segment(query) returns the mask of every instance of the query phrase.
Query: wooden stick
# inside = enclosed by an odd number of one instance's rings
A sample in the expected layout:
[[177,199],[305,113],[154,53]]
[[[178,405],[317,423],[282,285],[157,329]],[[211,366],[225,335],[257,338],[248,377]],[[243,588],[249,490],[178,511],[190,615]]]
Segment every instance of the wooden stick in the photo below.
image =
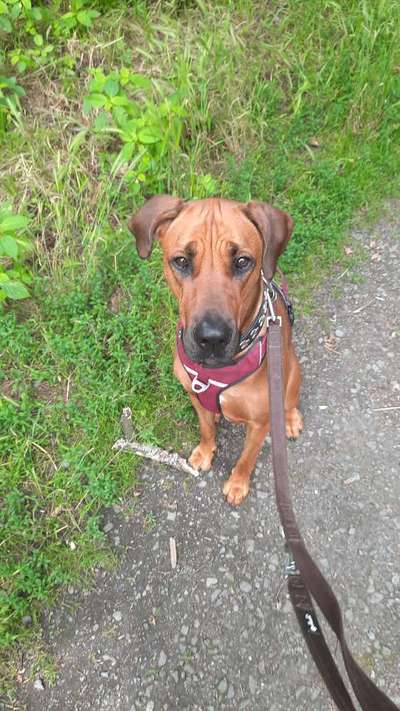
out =
[[175,538],[171,537],[170,536],[169,543],[170,549],[170,553],[171,569],[175,569],[177,565],[177,556],[176,543]]
[[370,305],[372,304],[376,297],[374,296],[372,299],[362,306],[356,309],[352,312],[354,314],[358,314]]
[[183,471],[196,477],[199,475],[199,471],[191,467],[186,460],[175,453],[170,453],[156,446],[144,444],[134,441],[128,441],[123,438],[118,440],[113,444],[113,449],[121,451],[128,451],[133,452],[138,455]]
[[400,410],[400,406],[390,406],[386,407],[372,408],[373,411],[377,412],[392,411],[396,410]]

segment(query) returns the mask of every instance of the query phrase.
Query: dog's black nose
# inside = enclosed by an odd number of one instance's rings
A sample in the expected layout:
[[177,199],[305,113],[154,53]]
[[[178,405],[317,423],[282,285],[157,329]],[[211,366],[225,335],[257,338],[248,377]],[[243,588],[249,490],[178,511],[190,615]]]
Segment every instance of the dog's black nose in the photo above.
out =
[[223,319],[217,316],[213,317],[209,316],[201,320],[194,329],[194,338],[197,344],[203,351],[212,353],[216,351],[219,352],[223,351],[232,338],[233,330],[231,326]]

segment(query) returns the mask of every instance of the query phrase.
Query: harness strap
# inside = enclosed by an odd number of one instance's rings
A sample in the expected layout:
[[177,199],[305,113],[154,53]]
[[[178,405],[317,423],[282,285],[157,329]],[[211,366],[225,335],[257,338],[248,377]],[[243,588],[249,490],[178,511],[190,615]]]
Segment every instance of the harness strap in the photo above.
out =
[[272,315],[267,322],[269,331],[267,341],[268,354],[267,363],[269,390],[272,457],[277,507],[287,543],[294,560],[288,570],[288,587],[291,601],[308,648],[331,695],[340,711],[355,711],[355,707],[345,686],[343,680],[330,651],[318,622],[312,599],[316,602],[339,641],[347,673],[356,696],[363,711],[399,711],[398,707],[373,683],[353,658],[345,640],[342,615],[338,601],[330,586],[309,553],[302,539],[292,507],[289,485],[285,426],[283,387],[281,325],[280,319]]

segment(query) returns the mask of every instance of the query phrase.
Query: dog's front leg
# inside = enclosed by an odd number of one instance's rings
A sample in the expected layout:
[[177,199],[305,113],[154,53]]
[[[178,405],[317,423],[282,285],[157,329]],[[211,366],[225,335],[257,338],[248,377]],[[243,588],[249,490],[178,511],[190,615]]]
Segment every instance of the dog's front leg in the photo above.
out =
[[255,466],[258,455],[269,429],[269,421],[263,423],[255,422],[248,422],[246,425],[246,437],[243,451],[230,476],[224,486],[223,491],[229,504],[236,506],[240,505],[249,492],[250,482],[251,475]]
[[181,383],[190,397],[192,404],[198,415],[200,432],[200,442],[198,446],[194,448],[188,461],[193,468],[206,471],[210,469],[212,461],[216,448],[216,422],[219,416],[210,411],[206,410],[200,403],[196,395],[193,394],[190,380],[180,361],[179,357],[175,353],[174,366],[174,374]]
[[200,443],[193,451],[189,459],[189,463],[193,468],[208,471],[211,467],[212,460],[216,449],[216,439],[215,435],[216,429],[215,424],[216,416],[214,413],[207,410],[201,405],[197,397],[189,392],[191,401],[198,415],[200,431]]

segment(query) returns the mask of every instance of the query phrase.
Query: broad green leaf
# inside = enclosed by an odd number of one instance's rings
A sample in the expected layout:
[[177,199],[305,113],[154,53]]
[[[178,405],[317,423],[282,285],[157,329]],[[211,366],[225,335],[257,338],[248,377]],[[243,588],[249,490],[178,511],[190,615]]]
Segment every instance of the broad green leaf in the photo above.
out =
[[129,121],[125,121],[122,127],[123,130],[122,137],[125,142],[136,141],[137,139],[137,135],[138,131],[141,127],[140,121],[137,119],[130,119]]
[[0,29],[7,33],[11,33],[12,29],[12,26],[8,18],[2,15],[0,15]]
[[130,83],[137,87],[145,89],[150,89],[151,87],[151,81],[146,76],[139,74],[131,74],[129,78],[129,83]]
[[113,106],[129,106],[131,102],[129,100],[126,96],[116,96],[112,97],[111,102]]
[[16,20],[20,15],[21,14],[22,6],[20,3],[16,3],[9,11],[12,20]]
[[109,126],[110,122],[109,116],[106,112],[102,111],[96,117],[94,123],[94,128],[97,130],[101,130]]
[[20,85],[16,84],[15,85],[13,88],[14,93],[18,96],[25,96],[25,91]]
[[23,5],[25,9],[29,9],[29,11],[32,7],[31,2],[31,0],[21,0]]
[[7,297],[13,300],[17,300],[29,297],[29,293],[25,286],[19,281],[6,281],[1,283],[1,287]]
[[0,238],[0,255],[4,255],[16,259],[18,255],[18,245],[15,239],[10,235],[5,235]]
[[88,11],[83,10],[83,11],[78,12],[77,17],[78,22],[82,25],[88,28],[90,28],[92,24],[92,12]]
[[15,20],[20,16],[22,8],[20,4],[18,3],[17,3],[9,10],[12,19]]
[[0,1],[0,14],[2,13],[6,13],[8,12],[8,8],[6,4],[1,0]]
[[43,39],[42,35],[38,34],[35,34],[34,37],[34,43],[39,47],[43,46]]
[[128,170],[123,179],[125,183],[129,184],[129,192],[130,196],[139,195],[141,188],[140,183],[136,180],[136,172]]
[[143,127],[138,133],[138,139],[141,143],[146,144],[151,144],[156,143],[162,140],[162,135],[157,127]]
[[119,84],[118,80],[110,78],[105,82],[103,89],[104,92],[111,98],[116,96],[119,90]]
[[128,115],[124,107],[114,107],[112,112],[115,123],[116,122],[117,126],[123,129],[124,129],[126,124],[128,120]]
[[20,271],[19,277],[24,284],[28,284],[29,285],[33,283],[33,276],[26,270],[22,270],[24,271]]
[[5,234],[3,233],[8,232],[26,228],[28,223],[28,219],[21,215],[9,215],[5,217],[0,221],[0,233]]
[[87,105],[91,108],[100,108],[104,106],[106,102],[106,98],[105,96],[101,94],[93,93],[86,97],[84,101],[85,105]]

